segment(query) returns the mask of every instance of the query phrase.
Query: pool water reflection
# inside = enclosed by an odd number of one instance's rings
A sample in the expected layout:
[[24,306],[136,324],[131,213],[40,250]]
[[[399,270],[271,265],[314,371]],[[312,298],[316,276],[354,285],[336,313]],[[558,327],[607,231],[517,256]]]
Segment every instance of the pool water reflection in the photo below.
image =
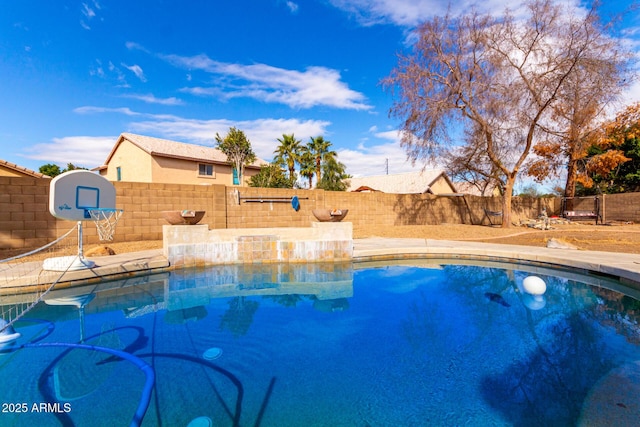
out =
[[[15,328],[23,335],[15,347],[0,355],[2,403],[27,404],[26,411],[2,411],[0,425],[126,425],[133,421],[149,384],[148,366],[154,377],[142,425],[181,425],[209,421],[214,425],[311,426],[414,425],[587,425],[616,411],[637,413],[640,336],[637,322],[640,312],[639,300],[610,289],[625,290],[619,284],[605,279],[516,265],[470,266],[418,261],[413,263],[220,266],[214,268],[167,273],[78,288],[55,290]],[[522,281],[534,273],[547,283],[543,303],[533,301],[522,289]],[[32,404],[51,403],[50,411],[36,411]]]

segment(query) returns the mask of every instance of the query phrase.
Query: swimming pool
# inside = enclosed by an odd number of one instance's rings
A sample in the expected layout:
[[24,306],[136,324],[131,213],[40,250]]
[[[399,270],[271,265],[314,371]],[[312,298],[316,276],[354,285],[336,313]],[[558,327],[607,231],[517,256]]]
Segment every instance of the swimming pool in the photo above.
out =
[[[557,425],[594,424],[598,417],[637,414],[640,353],[639,300],[611,289],[625,289],[609,279],[519,265],[457,265],[420,260],[394,263],[226,266],[153,275],[55,291],[15,327],[22,335],[16,346],[0,355],[1,404],[0,425],[110,425],[129,425],[140,406],[145,408],[142,425],[185,426],[189,425],[334,426]],[[544,299],[534,299],[522,290],[522,279],[535,274],[547,282]]]

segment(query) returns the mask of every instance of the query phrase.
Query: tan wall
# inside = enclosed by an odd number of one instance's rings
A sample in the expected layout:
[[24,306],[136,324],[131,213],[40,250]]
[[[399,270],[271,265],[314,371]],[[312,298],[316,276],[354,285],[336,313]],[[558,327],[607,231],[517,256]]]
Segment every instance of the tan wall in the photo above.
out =
[[604,221],[632,221],[640,224],[640,193],[625,193],[623,194],[604,195],[601,200],[601,210],[604,211]]
[[18,172],[12,169],[4,167],[5,166],[0,165],[0,176],[11,177],[23,177],[28,175],[26,175]]
[[448,194],[453,193],[456,191],[442,175],[437,180],[430,185],[430,190],[435,194]]
[[[208,224],[210,228],[225,228],[226,224],[223,186],[200,186],[177,184],[158,184],[123,182],[116,182],[116,207],[124,209],[125,212],[117,225],[115,241],[162,240],[162,225],[167,224],[160,213],[165,210],[203,210],[207,212],[201,223]],[[74,222],[55,219],[48,211],[48,197],[50,180],[33,178],[16,178],[0,177],[0,248],[35,248],[54,240],[74,226]],[[83,225],[86,244],[99,243],[94,223],[86,221]]]
[[155,157],[153,163],[153,182],[164,183],[173,183],[178,182],[186,184],[213,185],[211,184],[226,185],[232,185],[232,170],[230,166],[210,163],[214,168],[214,173],[212,177],[199,175],[199,162],[187,160],[163,157]]
[[109,167],[101,173],[105,178],[111,181],[117,181],[117,168],[121,167],[121,180],[128,182],[150,182],[152,179],[152,171],[151,158],[146,152],[125,139],[119,146],[109,162]]
[[[306,227],[315,220],[311,210],[318,208],[350,209],[346,219],[356,227],[390,227],[396,225],[424,225],[449,223],[489,224],[483,209],[500,211],[502,200],[498,197],[465,196],[459,197],[428,195],[399,195],[376,192],[372,193],[331,192],[319,190],[296,190],[241,187],[227,187],[219,185],[157,184],[128,182],[115,182],[117,206],[126,210],[116,229],[115,241],[162,240],[162,225],[167,224],[161,216],[161,211],[190,209],[207,211],[202,223],[212,229],[233,228],[289,227]],[[54,219],[48,212],[49,179],[0,177],[0,248],[35,248],[50,242],[73,226],[73,222]],[[640,192],[605,196],[606,220],[640,222]],[[548,205],[550,213],[560,213],[560,199],[513,198],[513,220],[534,218],[540,213],[543,206]],[[99,243],[94,224],[84,222],[85,242],[89,244]],[[300,211],[293,210],[289,200],[293,195],[300,197]],[[236,189],[241,199],[238,205],[235,195]]]
[[[118,147],[109,163],[109,167],[105,170],[101,171],[101,175],[113,182],[117,182],[117,167],[121,168],[121,182],[174,183],[204,185],[232,185],[232,167],[224,164],[214,164],[214,177],[199,176],[199,162],[189,160],[157,156],[152,156],[129,141],[125,139]],[[245,173],[245,181],[259,172],[259,170],[246,168]]]
[[57,237],[57,220],[48,213],[48,196],[50,179],[45,179],[22,177],[0,177],[0,248],[35,248],[43,245]]

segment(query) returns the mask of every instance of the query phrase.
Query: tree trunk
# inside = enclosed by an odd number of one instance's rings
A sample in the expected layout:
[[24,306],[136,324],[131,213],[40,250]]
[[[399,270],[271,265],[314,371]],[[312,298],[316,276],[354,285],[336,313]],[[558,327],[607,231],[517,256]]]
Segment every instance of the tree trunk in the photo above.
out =
[[508,176],[506,180],[502,202],[502,221],[501,228],[510,228],[511,225],[512,195],[515,182],[515,177]]
[[565,199],[565,204],[564,209],[569,211],[573,210],[575,191],[576,186],[577,164],[576,160],[570,158],[567,167],[567,178],[566,182],[564,195]]
[[316,184],[316,188],[319,184],[321,179],[321,157],[317,157],[319,158],[316,158],[316,178],[317,176]]
[[237,160],[236,159],[235,163],[238,179],[238,183],[241,187],[242,185],[243,165],[243,164],[241,161]]

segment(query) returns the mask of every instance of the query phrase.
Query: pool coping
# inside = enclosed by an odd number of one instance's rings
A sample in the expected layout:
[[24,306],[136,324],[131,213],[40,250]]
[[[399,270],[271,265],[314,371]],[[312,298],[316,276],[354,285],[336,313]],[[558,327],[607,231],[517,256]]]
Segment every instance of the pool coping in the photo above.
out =
[[[373,238],[353,239],[353,262],[360,263],[371,261],[400,260],[415,258],[454,259],[507,262],[526,262],[553,267],[574,269],[580,271],[606,275],[635,290],[640,290],[640,255],[623,253],[567,249],[460,241],[408,238]],[[161,272],[175,269],[164,255],[162,248],[144,251],[124,253],[110,256],[88,258],[96,263],[95,267],[90,269],[67,272],[57,287],[64,287],[97,282],[104,280],[115,280],[144,274]],[[40,271],[39,278],[42,285],[44,277]]]
[[354,240],[354,261],[359,261],[410,258],[414,257],[437,258],[489,260],[513,262],[530,262],[544,265],[585,271],[609,276],[636,290],[640,290],[640,256],[636,254],[570,249],[561,249],[542,247],[460,241],[407,238],[368,238]]

